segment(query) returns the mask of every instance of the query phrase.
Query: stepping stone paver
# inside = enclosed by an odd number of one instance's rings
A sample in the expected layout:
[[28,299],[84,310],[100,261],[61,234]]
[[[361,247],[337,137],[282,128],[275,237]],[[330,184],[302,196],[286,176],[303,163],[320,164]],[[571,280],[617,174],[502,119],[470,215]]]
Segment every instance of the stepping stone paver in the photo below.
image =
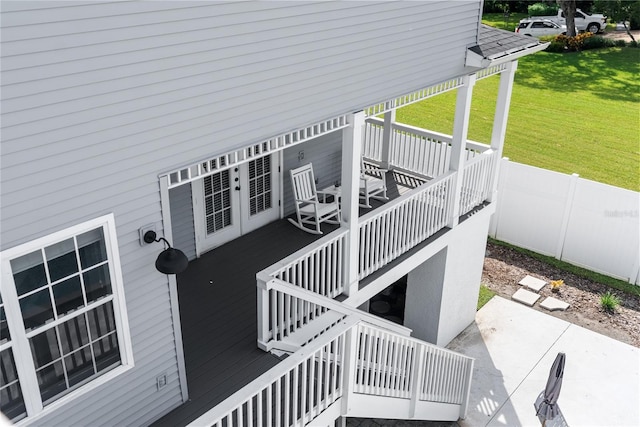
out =
[[533,306],[538,299],[541,298],[539,294],[521,288],[512,295],[512,299],[516,301],[524,304],[529,306]]
[[551,297],[547,297],[541,302],[540,306],[550,311],[563,311],[567,309],[570,305],[570,304],[555,298]]
[[519,282],[519,284],[524,286],[537,292],[539,292],[546,284],[547,283],[543,280],[527,275]]

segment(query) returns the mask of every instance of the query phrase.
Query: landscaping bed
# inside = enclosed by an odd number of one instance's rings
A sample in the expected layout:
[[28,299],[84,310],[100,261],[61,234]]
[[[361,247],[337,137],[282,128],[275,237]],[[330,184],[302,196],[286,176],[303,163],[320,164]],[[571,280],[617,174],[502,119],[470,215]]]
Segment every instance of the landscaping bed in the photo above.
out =
[[[501,297],[509,299],[521,286],[517,283],[528,274],[548,282],[555,280],[565,280],[558,293],[552,293],[549,285],[545,286],[539,293],[541,297],[533,308],[537,310],[637,347],[640,347],[640,297],[613,289],[612,291],[621,302],[611,314],[600,307],[600,296],[611,289],[606,285],[567,272],[509,247],[490,242],[488,242],[482,277],[482,283]],[[564,312],[557,311],[551,312],[539,306],[541,301],[551,296],[569,303],[570,307]]]

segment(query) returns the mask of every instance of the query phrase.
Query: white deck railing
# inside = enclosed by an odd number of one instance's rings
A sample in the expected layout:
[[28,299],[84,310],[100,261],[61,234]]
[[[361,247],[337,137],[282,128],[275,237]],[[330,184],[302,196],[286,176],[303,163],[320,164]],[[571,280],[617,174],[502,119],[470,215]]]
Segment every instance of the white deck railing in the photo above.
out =
[[[391,156],[392,167],[420,174],[426,182],[359,219],[358,279],[361,280],[418,245],[450,223],[453,212],[453,186],[456,176],[456,172],[448,172],[451,136],[394,123]],[[334,298],[345,291],[346,240],[349,230],[339,229],[300,250],[258,274],[258,343],[267,350],[269,341],[282,341],[326,312],[326,307],[294,296],[289,293],[266,288],[266,284],[271,279],[278,279],[323,297]],[[459,214],[463,215],[489,198],[496,156],[489,146],[468,140],[466,147],[466,162],[463,170]],[[366,157],[380,159],[382,135],[381,119],[369,118],[367,122],[364,148]],[[437,176],[433,180],[425,175]]]
[[271,277],[276,278],[327,297],[333,298],[340,294],[344,291],[343,256],[347,231],[340,229],[327,235],[305,247],[263,271],[262,273]]
[[327,334],[320,337],[309,346],[291,355],[277,365],[189,424],[194,427],[211,426],[219,427],[270,426],[304,426],[343,395],[344,367],[346,363],[345,342],[346,336],[357,322],[355,318],[342,320],[334,329],[331,335]]
[[[446,173],[449,169],[452,136],[399,123],[393,123],[389,151],[389,163],[391,168],[399,168],[409,172],[433,178],[438,177]],[[383,156],[383,120],[371,117],[367,119],[365,126],[365,136],[363,140],[362,152],[364,157],[381,163]],[[467,141],[464,160],[469,161],[490,148],[489,146],[472,141]]]
[[[355,316],[348,316],[340,321],[328,331],[194,421],[188,426],[239,426],[303,426],[309,424],[325,410],[342,399],[347,399],[334,414],[345,416],[367,410],[366,398],[379,396],[401,399],[411,405],[388,405],[387,418],[416,418],[416,408],[423,402],[444,405],[455,410],[452,420],[466,415],[474,359],[421,341],[377,328]],[[426,416],[417,419],[431,419]]]
[[274,278],[321,296],[332,299],[341,294],[344,289],[344,277],[343,270],[345,241],[348,231],[343,229],[338,229],[305,247],[257,274],[258,288],[258,345],[265,350],[269,350],[274,341],[282,341],[326,312],[327,307],[309,302],[309,299],[301,299],[289,293],[270,288],[267,284]]
[[[259,346],[267,351],[276,348],[289,350],[293,346],[295,351],[300,345],[304,345],[313,340],[346,316],[353,315],[376,326],[404,336],[410,336],[411,329],[341,303],[333,299],[294,285],[277,278],[270,278],[263,273],[259,273],[258,297],[259,307],[264,303],[264,308],[259,311]],[[316,322],[313,328],[307,328],[303,337],[296,339],[295,346],[290,342],[283,343],[298,331],[329,311],[333,312],[334,316],[322,323]]]
[[410,191],[386,204],[382,208],[372,211],[360,218],[359,225],[359,252],[360,256],[358,274],[360,280],[377,270],[411,249],[446,226],[451,217],[452,184],[455,173],[449,173]]
[[487,200],[490,194],[495,165],[497,160],[495,151],[489,149],[466,163],[463,171],[462,180],[462,187],[460,201],[460,215],[464,215],[480,204]]
[[462,405],[466,402],[473,363],[473,359],[451,351],[413,338],[396,335],[361,322],[357,327],[356,358],[357,356],[354,392],[374,395]]

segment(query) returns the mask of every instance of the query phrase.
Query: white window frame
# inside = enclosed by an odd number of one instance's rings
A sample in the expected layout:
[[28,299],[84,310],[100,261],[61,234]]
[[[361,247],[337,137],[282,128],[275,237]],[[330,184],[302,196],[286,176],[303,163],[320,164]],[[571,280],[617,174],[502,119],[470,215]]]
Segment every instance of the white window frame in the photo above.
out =
[[[70,402],[90,392],[133,368],[134,364],[133,351],[126,306],[114,214],[112,213],[68,228],[6,250],[0,253],[0,265],[2,273],[0,285],[8,325],[11,336],[11,344],[2,347],[12,347],[16,367],[26,409],[26,417],[18,421],[16,425],[24,425],[41,418]],[[42,401],[34,364],[20,309],[10,263],[11,260],[99,227],[103,229],[111,280],[112,298],[118,343],[120,349],[121,365],[112,369],[44,406]]]

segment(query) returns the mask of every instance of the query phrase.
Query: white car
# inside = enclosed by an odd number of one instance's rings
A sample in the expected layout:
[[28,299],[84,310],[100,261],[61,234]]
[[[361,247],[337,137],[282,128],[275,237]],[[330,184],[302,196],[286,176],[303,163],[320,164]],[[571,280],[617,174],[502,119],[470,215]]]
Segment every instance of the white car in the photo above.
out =
[[559,25],[549,20],[543,19],[522,19],[519,23],[514,32],[524,35],[538,37],[562,34],[566,34],[566,25]]

